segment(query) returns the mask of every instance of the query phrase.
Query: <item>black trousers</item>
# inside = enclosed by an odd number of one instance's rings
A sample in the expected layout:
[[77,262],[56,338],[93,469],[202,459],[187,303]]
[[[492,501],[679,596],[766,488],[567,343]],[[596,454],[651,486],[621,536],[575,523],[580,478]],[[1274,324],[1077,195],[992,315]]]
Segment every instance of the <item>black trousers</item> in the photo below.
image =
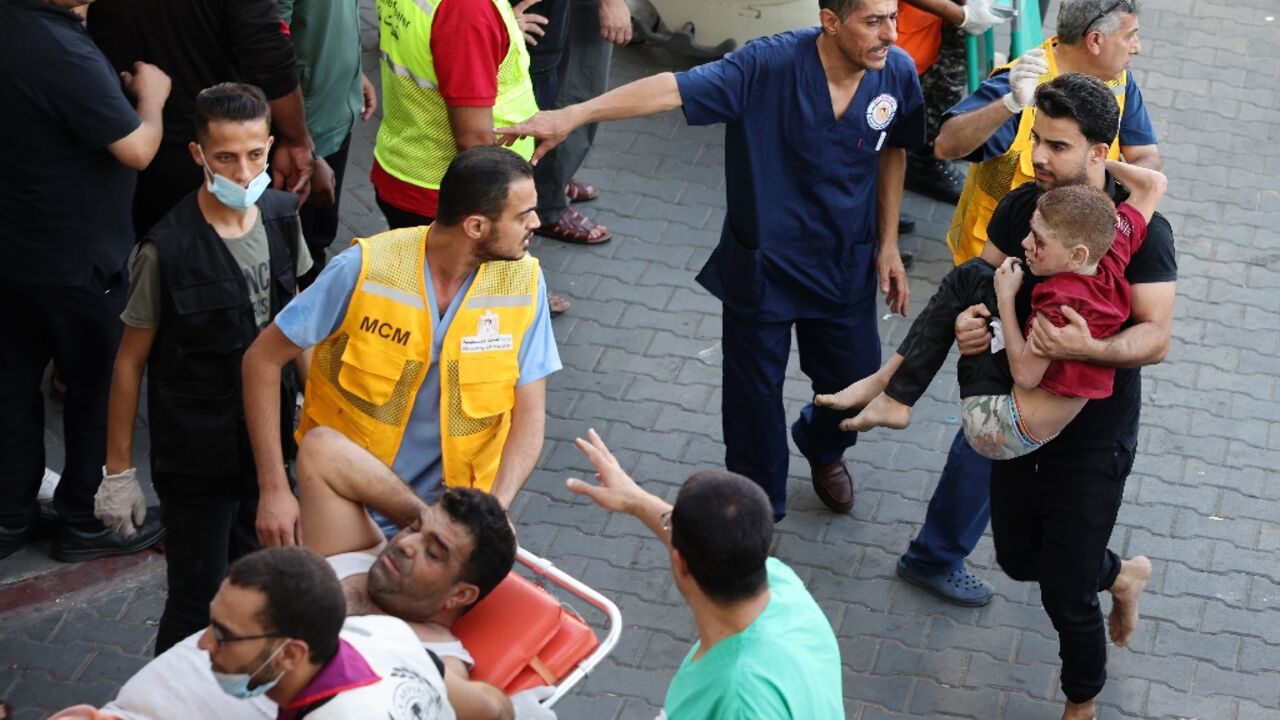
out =
[[124,270],[110,277],[93,279],[82,287],[50,287],[11,282],[0,283],[0,304],[12,310],[8,335],[0,344],[0,527],[21,528],[35,521],[39,513],[36,498],[45,466],[45,419],[41,380],[50,360],[54,360],[67,386],[63,412],[63,429],[66,458],[53,506],[62,522],[90,531],[103,528],[93,513],[93,499],[102,478],[107,428],[107,404],[114,361],[123,328],[119,316],[126,303],[128,283]]
[[305,240],[313,262],[313,267],[308,273],[298,279],[301,290],[309,286],[323,269],[327,261],[326,250],[333,244],[338,232],[341,193],[350,146],[352,134],[349,133],[338,150],[323,159],[332,168],[335,178],[335,203],[328,207],[321,207],[308,202],[299,209],[299,218]]
[[161,495],[162,522],[166,531],[165,547],[168,581],[168,594],[158,630],[156,656],[209,624],[209,605],[226,574],[229,563],[259,548],[255,527],[257,497],[238,499],[187,499]]
[[[954,340],[954,325],[956,317],[973,304],[985,304],[994,319],[999,315],[993,283],[995,267],[976,257],[951,270],[941,281],[938,289],[914,321],[897,351],[905,358],[885,389],[887,396],[912,407],[925,392],[946,359]],[[962,356],[957,370],[963,398],[972,395],[1007,393],[1013,383],[1004,353],[985,353],[977,356]]]
[[1059,635],[1062,689],[1070,702],[1083,703],[1098,695],[1106,680],[1106,636],[1097,593],[1111,587],[1120,571],[1120,558],[1107,548],[1122,499],[1124,484],[1133,464],[1134,452],[1118,444],[1110,448],[1051,453],[1040,451],[1012,460],[991,463],[991,522],[997,559],[1002,569],[1014,580],[1039,582],[1044,607]]
[[381,197],[374,196],[377,205],[387,221],[390,229],[395,229],[428,225],[434,222],[434,218],[421,215],[395,207],[383,201]]

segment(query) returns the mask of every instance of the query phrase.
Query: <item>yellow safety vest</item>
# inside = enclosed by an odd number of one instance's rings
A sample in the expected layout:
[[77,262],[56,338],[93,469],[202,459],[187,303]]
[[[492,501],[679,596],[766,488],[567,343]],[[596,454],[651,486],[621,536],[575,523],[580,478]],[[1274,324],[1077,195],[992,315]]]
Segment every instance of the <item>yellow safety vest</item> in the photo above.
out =
[[[957,265],[980,255],[987,238],[987,225],[998,203],[1013,189],[1034,180],[1031,133],[1034,124],[1035,108],[1029,105],[1022,111],[1014,141],[1003,155],[978,163],[971,163],[947,237],[948,245],[953,254],[953,262]],[[1054,48],[1058,41],[1055,35],[1040,46],[1046,53],[1050,70],[1039,78],[1039,85],[1049,82],[1059,75]],[[1107,84],[1117,99],[1121,117],[1124,113],[1127,70]],[[1110,159],[1120,159],[1118,131],[1108,153]],[[991,76],[1010,71],[1016,60],[995,69]]]
[[[362,267],[341,327],[316,346],[307,380],[298,439],[313,427],[333,427],[391,467],[401,445],[416,397],[431,363],[433,324],[423,271],[429,228],[417,227],[389,231],[357,241],[362,247]],[[509,431],[519,371],[518,355],[523,337],[536,315],[538,261],[528,254],[520,260],[482,263],[446,334],[438,361],[440,384],[440,435],[444,485],[491,489]]]
[[[404,182],[421,187],[438,190],[445,171],[457,152],[445,102],[440,93],[430,44],[433,20],[439,4],[450,0],[377,0],[380,28],[380,38],[383,118],[376,137],[374,155],[383,170]],[[538,111],[529,72],[529,55],[510,4],[507,0],[492,0],[502,18],[509,39],[508,50],[498,68],[498,90],[493,112],[494,127],[521,123]],[[531,158],[534,146],[532,138],[525,138],[511,147],[525,159]]]

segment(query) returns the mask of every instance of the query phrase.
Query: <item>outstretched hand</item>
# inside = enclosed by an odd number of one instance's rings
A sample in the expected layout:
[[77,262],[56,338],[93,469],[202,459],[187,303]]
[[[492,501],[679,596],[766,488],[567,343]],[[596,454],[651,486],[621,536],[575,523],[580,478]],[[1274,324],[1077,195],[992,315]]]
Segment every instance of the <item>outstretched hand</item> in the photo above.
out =
[[496,136],[495,143],[507,147],[524,138],[531,137],[539,141],[530,160],[533,165],[564,140],[575,128],[566,110],[550,110],[539,112],[523,122],[518,124],[494,129]]
[[634,514],[637,508],[649,494],[639,487],[635,482],[621,467],[617,460],[594,429],[588,429],[588,439],[576,438],[575,444],[587,457],[596,469],[596,478],[600,484],[593,485],[576,478],[566,479],[566,487],[573,493],[586,496],[603,508],[612,512]]

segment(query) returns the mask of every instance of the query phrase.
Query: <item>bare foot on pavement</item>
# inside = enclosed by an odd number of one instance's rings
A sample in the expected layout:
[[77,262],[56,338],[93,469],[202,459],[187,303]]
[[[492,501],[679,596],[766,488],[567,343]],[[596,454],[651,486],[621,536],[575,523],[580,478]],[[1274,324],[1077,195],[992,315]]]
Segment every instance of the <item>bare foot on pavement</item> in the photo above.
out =
[[1152,564],[1146,556],[1138,556],[1131,559],[1122,561],[1120,572],[1110,589],[1113,599],[1113,605],[1108,621],[1110,635],[1114,644],[1122,647],[1128,644],[1139,623],[1139,599],[1152,574]]
[[1068,700],[1061,720],[1096,720],[1096,706],[1094,701],[1092,700],[1083,703],[1073,703]]

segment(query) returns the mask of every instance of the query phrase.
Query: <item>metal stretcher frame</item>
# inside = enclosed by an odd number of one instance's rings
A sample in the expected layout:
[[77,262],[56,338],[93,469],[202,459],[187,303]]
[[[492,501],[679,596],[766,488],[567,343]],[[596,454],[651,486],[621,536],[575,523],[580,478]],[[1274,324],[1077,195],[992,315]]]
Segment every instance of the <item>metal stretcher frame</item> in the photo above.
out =
[[[1012,60],[1022,55],[1026,51],[1043,43],[1042,22],[1043,8],[1048,4],[1040,0],[996,0],[996,4],[1005,7],[1012,7],[1014,14],[1009,22],[1010,42],[1008,59]],[[990,29],[981,35],[966,37],[968,91],[972,94],[995,67],[994,59],[996,41],[994,29]]]
[[595,650],[579,662],[576,668],[557,685],[553,694],[541,704],[550,708],[566,695],[590,673],[616,646],[622,630],[622,616],[616,604],[600,593],[558,568],[550,561],[535,555],[522,547],[518,547],[516,560],[537,576],[565,590],[604,613],[608,619],[608,632]]

